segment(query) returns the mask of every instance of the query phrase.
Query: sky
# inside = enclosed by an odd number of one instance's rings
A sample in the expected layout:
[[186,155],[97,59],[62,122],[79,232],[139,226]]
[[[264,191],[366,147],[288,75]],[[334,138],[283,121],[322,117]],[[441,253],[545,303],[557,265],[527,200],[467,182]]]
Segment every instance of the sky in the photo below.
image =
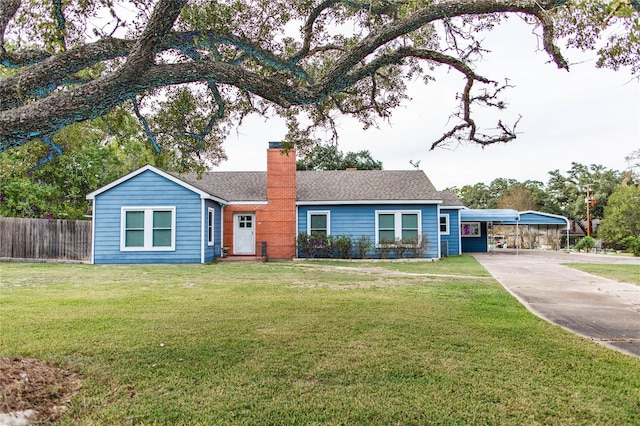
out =
[[[438,189],[471,185],[480,182],[488,183],[497,178],[548,181],[548,172],[557,169],[564,173],[571,168],[571,163],[600,164],[610,169],[623,170],[628,167],[624,157],[640,147],[640,82],[626,70],[615,71],[595,68],[595,54],[563,49],[563,53],[570,64],[570,71],[560,70],[540,47],[538,38],[517,17],[486,34],[484,45],[492,51],[478,65],[476,71],[482,75],[501,82],[507,77],[512,87],[505,95],[509,110],[502,117],[505,123],[513,122],[522,116],[517,128],[518,138],[506,144],[492,145],[484,148],[469,144],[455,144],[430,150],[431,143],[448,130],[448,119],[456,109],[455,95],[463,89],[462,79],[453,72],[439,71],[434,82],[424,85],[422,81],[410,82],[410,99],[393,111],[390,122],[381,122],[378,127],[363,130],[361,124],[348,118],[342,118],[339,123],[339,150],[343,152],[369,150],[373,158],[382,162],[385,170],[413,170],[410,161],[417,162]],[[266,171],[266,153],[268,142],[281,140],[287,132],[284,123],[278,120],[252,116],[223,143],[229,159],[212,170],[221,171]],[[476,108],[478,125],[491,129],[498,123],[496,118],[481,119],[483,112]]]

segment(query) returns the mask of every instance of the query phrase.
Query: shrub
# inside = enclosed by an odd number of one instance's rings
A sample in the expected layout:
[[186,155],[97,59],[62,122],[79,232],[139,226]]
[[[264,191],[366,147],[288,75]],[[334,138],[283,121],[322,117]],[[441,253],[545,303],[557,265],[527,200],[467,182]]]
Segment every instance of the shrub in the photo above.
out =
[[621,243],[627,247],[627,251],[631,253],[635,256],[640,256],[640,237],[638,237],[628,236],[621,240]]
[[588,236],[585,237],[583,237],[580,241],[579,240],[575,246],[576,250],[580,251],[584,250],[588,252],[589,251],[595,246],[595,241],[592,237]]
[[347,259],[351,257],[352,244],[350,238],[345,236],[341,236],[335,238],[329,235],[315,234],[310,235],[304,232],[299,234],[297,240],[299,257],[306,258],[340,258]]
[[426,233],[421,235],[410,239],[405,239],[405,243],[408,252],[411,257],[420,258],[424,257],[427,249],[428,241]]
[[381,239],[377,248],[376,249],[380,259],[388,259],[390,255],[390,253],[392,253],[394,249],[395,241],[391,239]]
[[330,236],[314,234],[310,235],[304,232],[299,234],[297,240],[299,256],[304,258],[327,257],[329,251],[331,246],[331,238]]
[[331,252],[335,257],[343,259],[347,259],[351,258],[352,243],[350,238],[346,236],[340,236],[331,240],[331,248],[332,248]]
[[361,235],[356,242],[356,251],[359,258],[363,259],[367,258],[369,252],[372,248],[372,243],[370,237],[365,235]]

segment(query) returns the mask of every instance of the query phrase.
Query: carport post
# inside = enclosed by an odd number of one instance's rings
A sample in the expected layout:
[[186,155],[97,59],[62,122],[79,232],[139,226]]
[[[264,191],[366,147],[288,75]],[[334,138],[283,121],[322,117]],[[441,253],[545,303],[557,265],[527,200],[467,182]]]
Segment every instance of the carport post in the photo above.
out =
[[517,220],[516,223],[516,238],[515,242],[516,250],[516,254],[519,254],[519,220]]

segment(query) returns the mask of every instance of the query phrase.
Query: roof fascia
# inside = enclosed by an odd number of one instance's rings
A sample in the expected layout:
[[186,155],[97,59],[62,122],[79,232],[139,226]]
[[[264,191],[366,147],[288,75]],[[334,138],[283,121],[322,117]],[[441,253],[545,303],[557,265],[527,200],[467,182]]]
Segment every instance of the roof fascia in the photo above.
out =
[[228,205],[267,205],[268,203],[268,201],[230,201],[225,203]]
[[360,200],[356,201],[352,200],[348,201],[330,200],[325,201],[300,201],[296,202],[296,206],[313,205],[389,205],[408,204],[413,205],[436,204],[442,204],[442,200]]
[[519,212],[519,215],[528,214],[533,214],[541,216],[549,217],[563,220],[566,222],[567,226],[571,226],[568,218],[564,216],[542,212],[530,210],[528,210],[526,211]]

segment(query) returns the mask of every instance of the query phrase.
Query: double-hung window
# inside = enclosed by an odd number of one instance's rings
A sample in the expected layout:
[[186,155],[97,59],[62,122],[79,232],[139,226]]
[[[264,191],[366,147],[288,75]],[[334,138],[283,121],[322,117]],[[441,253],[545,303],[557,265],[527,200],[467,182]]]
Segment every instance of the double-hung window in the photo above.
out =
[[449,227],[449,215],[447,214],[441,214],[439,217],[439,222],[440,234],[443,235],[448,235],[450,234]]
[[399,242],[410,242],[417,243],[421,234],[421,211],[376,211],[376,244],[387,244]]
[[123,207],[121,210],[121,232],[120,245],[122,251],[170,251],[175,250],[175,207]]
[[307,233],[310,235],[314,234],[317,235],[330,235],[330,211],[307,211]]

